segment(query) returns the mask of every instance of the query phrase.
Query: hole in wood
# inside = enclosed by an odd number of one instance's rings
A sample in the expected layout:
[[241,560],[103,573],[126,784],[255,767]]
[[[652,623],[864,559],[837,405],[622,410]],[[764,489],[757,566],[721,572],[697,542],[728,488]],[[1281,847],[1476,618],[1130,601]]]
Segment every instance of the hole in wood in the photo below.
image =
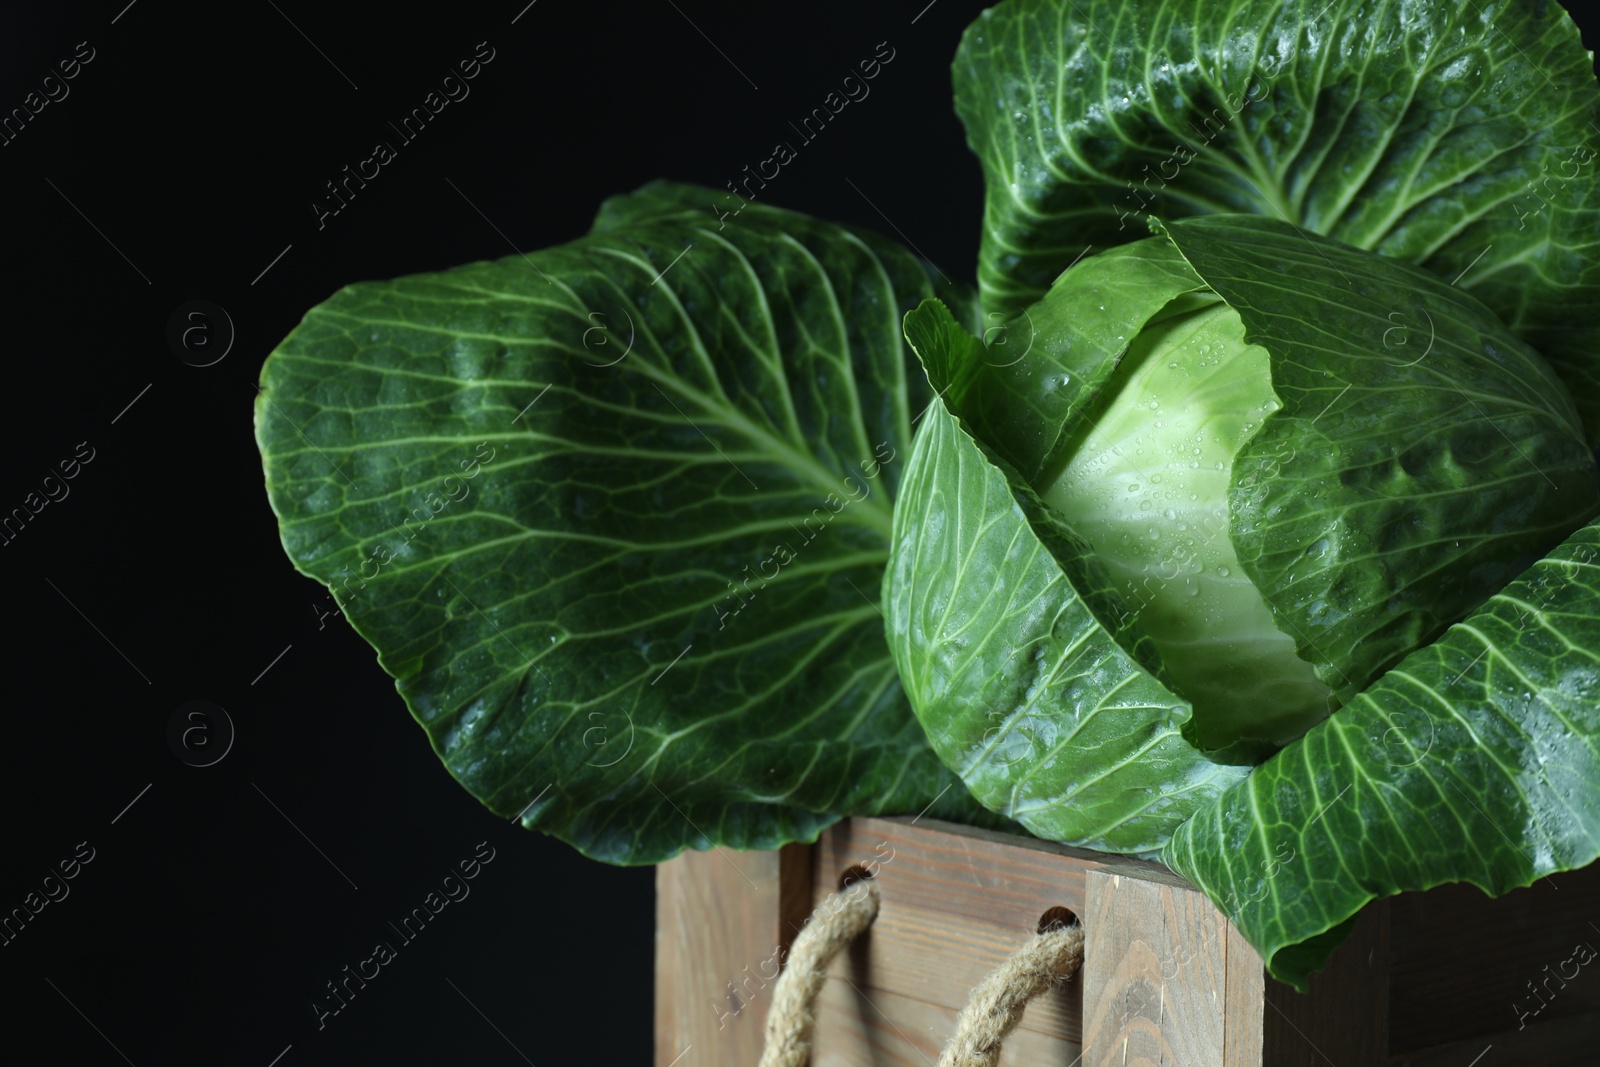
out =
[[1051,906],[1041,916],[1037,925],[1037,933],[1043,934],[1052,930],[1064,928],[1077,922],[1077,916],[1072,910],[1062,906]]
[[872,872],[864,866],[857,864],[847,868],[839,875],[838,886],[839,890],[843,891],[858,882],[872,878]]

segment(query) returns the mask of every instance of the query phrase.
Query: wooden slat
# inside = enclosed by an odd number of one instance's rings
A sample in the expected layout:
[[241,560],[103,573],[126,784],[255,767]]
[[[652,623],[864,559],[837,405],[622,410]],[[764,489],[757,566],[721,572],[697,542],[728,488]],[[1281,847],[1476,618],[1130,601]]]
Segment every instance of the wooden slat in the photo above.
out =
[[1389,1067],[1497,1067],[1504,1064],[1514,1064],[1518,1067],[1592,1067],[1600,1057],[1600,1012],[1587,1012],[1544,1023],[1531,1024],[1522,1029],[1453,1043],[1432,1049],[1396,1056],[1388,1061]]
[[657,867],[654,1063],[659,1067],[679,1062],[697,1067],[751,1067],[759,1058],[771,982],[762,976],[775,975],[781,925],[781,865],[779,852],[740,852],[718,849],[707,852],[687,852]]
[[1387,1058],[1388,1040],[1388,914],[1385,900],[1367,906],[1348,939],[1331,955],[1325,968],[1311,976],[1306,995],[1267,977],[1259,955],[1230,922],[1227,926],[1227,999],[1228,1067],[1319,1067],[1326,1064],[1383,1064]]
[[1537,1008],[1540,1002],[1527,985],[1532,981],[1546,1005],[1524,1024],[1529,1028],[1567,1016],[1600,1012],[1600,958],[1586,964],[1564,986],[1558,974],[1580,942],[1600,951],[1600,870],[1600,865],[1558,874],[1494,899],[1468,884],[1443,885],[1423,893],[1406,893],[1391,900],[1391,1049],[1400,1054],[1478,1035],[1490,1036],[1519,1026],[1518,1012]]
[[1202,893],[1173,876],[1160,877],[1143,871],[1122,875],[1117,864],[1088,873],[1085,1063],[1093,1067],[1114,1064],[1222,1064],[1226,1067],[1309,1067],[1322,1063],[1381,1064],[1387,1056],[1387,922],[1383,903],[1372,906],[1303,995],[1267,977],[1258,954]]
[[[819,1023],[815,1035],[811,1067],[927,1067],[935,1063],[955,1024],[959,1009],[940,1006],[882,990],[866,991],[849,971],[832,972],[819,999]],[[1001,1067],[1066,1067],[1079,1062],[1081,1046],[1022,1025],[1005,1042],[1000,1060]],[[1023,1020],[1050,999],[1067,1000],[1071,995],[1071,985],[1041,995],[1026,1011]],[[1069,1010],[1064,1004],[1057,1004],[1055,1011]]]
[[[1259,955],[1232,923],[1228,922],[1226,928],[1226,953],[1232,965],[1226,974],[1224,1008],[1232,1011],[1232,1026],[1225,1023],[1223,1064],[1227,1067],[1262,1067],[1265,1063],[1265,1032],[1259,1022],[1265,1008],[1264,997],[1265,974]],[[1255,1009],[1241,1013],[1239,1005],[1251,1005]],[[1251,1019],[1256,1019],[1259,1025],[1251,1025]]]
[[[1083,916],[1085,872],[1117,857],[930,820],[856,818],[828,830],[818,844],[813,893],[815,901],[836,889],[840,873],[856,864],[875,869],[884,900],[863,951],[851,951],[853,981],[868,998],[887,991],[955,1014],[964,1006],[973,987],[1031,935],[1047,908],[1062,905]],[[1075,978],[1064,995],[1041,1000],[1028,1009],[1021,1026],[1063,1045],[1081,1042],[1081,983]],[[1172,876],[1157,865],[1128,861],[1130,869]],[[831,1023],[819,1015],[819,1032]]]
[[779,901],[777,941],[780,951],[780,961],[786,961],[794,940],[813,910],[813,875],[816,859],[816,847],[803,843],[791,843],[779,849]]
[[1222,1064],[1224,1060],[1224,1000],[1227,966],[1227,922],[1201,893],[1173,874],[1111,866],[1087,872],[1084,1046],[1086,1067]]
[[[1470,886],[1446,886],[1372,905],[1304,997],[1265,977],[1257,954],[1196,889],[1159,865],[924,819],[848,819],[826,832],[816,846],[791,845],[778,853],[693,852],[660,867],[657,881],[656,1064],[750,1065],[758,1061],[774,966],[814,906],[852,865],[875,869],[884,904],[874,927],[832,965],[819,1008],[814,1067],[934,1063],[973,987],[1032,933],[1042,912],[1055,905],[1070,908],[1083,919],[1089,938],[1084,971],[1068,985],[1033,1002],[1007,1046],[1004,1062],[1115,1067],[1144,1064],[1273,1067],[1390,1063],[1392,1067],[1464,1067],[1492,1044],[1494,1062],[1547,1066],[1593,1063],[1600,1036],[1600,963],[1587,964],[1563,986],[1550,975],[1579,943],[1600,946],[1600,865],[1492,901]],[[1516,1002],[1530,1000],[1529,981],[1557,991],[1524,1031],[1516,1031]]]

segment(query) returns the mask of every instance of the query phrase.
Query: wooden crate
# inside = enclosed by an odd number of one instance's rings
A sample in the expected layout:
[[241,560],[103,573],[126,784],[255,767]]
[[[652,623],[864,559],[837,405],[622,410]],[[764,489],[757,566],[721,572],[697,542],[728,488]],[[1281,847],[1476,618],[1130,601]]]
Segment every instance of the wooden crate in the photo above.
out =
[[1005,1049],[1003,1064],[1099,1067],[1252,1067],[1393,1065],[1397,1067],[1543,1067],[1600,1063],[1600,962],[1564,982],[1554,974],[1578,943],[1600,946],[1600,866],[1559,875],[1493,901],[1471,886],[1453,885],[1373,903],[1304,996],[1266,977],[1258,955],[1198,890],[1160,865],[930,820],[860,818],[840,822],[815,845],[790,845],[776,852],[697,851],[658,867],[655,1067],[755,1067],[773,978],[804,918],[853,865],[871,868],[883,893],[880,914],[870,931],[834,962],[820,1001],[812,1067],[932,1067],[971,988],[1032,933],[1046,909],[1065,906],[1083,919],[1087,938],[1083,970],[1065,988],[1034,1000]]

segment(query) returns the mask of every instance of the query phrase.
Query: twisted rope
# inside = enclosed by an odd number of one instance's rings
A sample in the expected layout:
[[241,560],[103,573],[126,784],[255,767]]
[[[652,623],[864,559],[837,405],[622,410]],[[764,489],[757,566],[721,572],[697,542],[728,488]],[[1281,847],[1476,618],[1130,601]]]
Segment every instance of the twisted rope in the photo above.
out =
[[759,1067],[806,1067],[815,1021],[815,1001],[824,984],[828,965],[839,952],[872,923],[878,913],[881,895],[877,886],[866,879],[824,899],[797,936],[775,985],[772,1004],[766,1021],[765,1044]]
[[957,1030],[941,1054],[938,1067],[995,1067],[999,1062],[1002,1042],[1019,1023],[1027,1001],[1054,984],[1071,978],[1083,961],[1084,933],[1081,925],[1056,926],[1036,935],[1009,957],[975,989],[957,1021]]

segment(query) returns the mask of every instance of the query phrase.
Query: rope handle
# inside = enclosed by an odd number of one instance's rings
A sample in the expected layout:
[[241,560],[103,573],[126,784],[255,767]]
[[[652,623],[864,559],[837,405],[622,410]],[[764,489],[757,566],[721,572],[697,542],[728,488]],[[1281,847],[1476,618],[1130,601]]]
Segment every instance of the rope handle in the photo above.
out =
[[766,1023],[765,1042],[760,1067],[806,1067],[815,1023],[815,1001],[825,983],[827,969],[836,954],[870,926],[878,914],[881,897],[880,888],[867,877],[852,883],[822,900],[797,936],[776,983]]
[[1085,938],[1082,926],[1075,921],[1067,925],[1071,912],[1064,908],[1052,908],[1041,920],[1038,932],[982,981],[972,993],[957,1022],[956,1031],[942,1052],[938,1067],[994,1067],[999,1063],[1002,1042],[1018,1026],[1027,1002],[1051,986],[1069,980],[1082,964]]
[[[815,1001],[825,983],[827,967],[838,953],[872,924],[880,909],[881,891],[867,874],[856,867],[845,873],[844,887],[822,900],[797,936],[776,985],[766,1023],[764,1050],[758,1067],[806,1067],[815,1025]],[[1042,916],[1036,934],[992,972],[973,991],[957,1022],[956,1031],[941,1054],[938,1067],[997,1067],[1003,1041],[1017,1027],[1028,1001],[1053,985],[1069,980],[1083,963],[1084,930],[1067,908],[1053,907]]]

